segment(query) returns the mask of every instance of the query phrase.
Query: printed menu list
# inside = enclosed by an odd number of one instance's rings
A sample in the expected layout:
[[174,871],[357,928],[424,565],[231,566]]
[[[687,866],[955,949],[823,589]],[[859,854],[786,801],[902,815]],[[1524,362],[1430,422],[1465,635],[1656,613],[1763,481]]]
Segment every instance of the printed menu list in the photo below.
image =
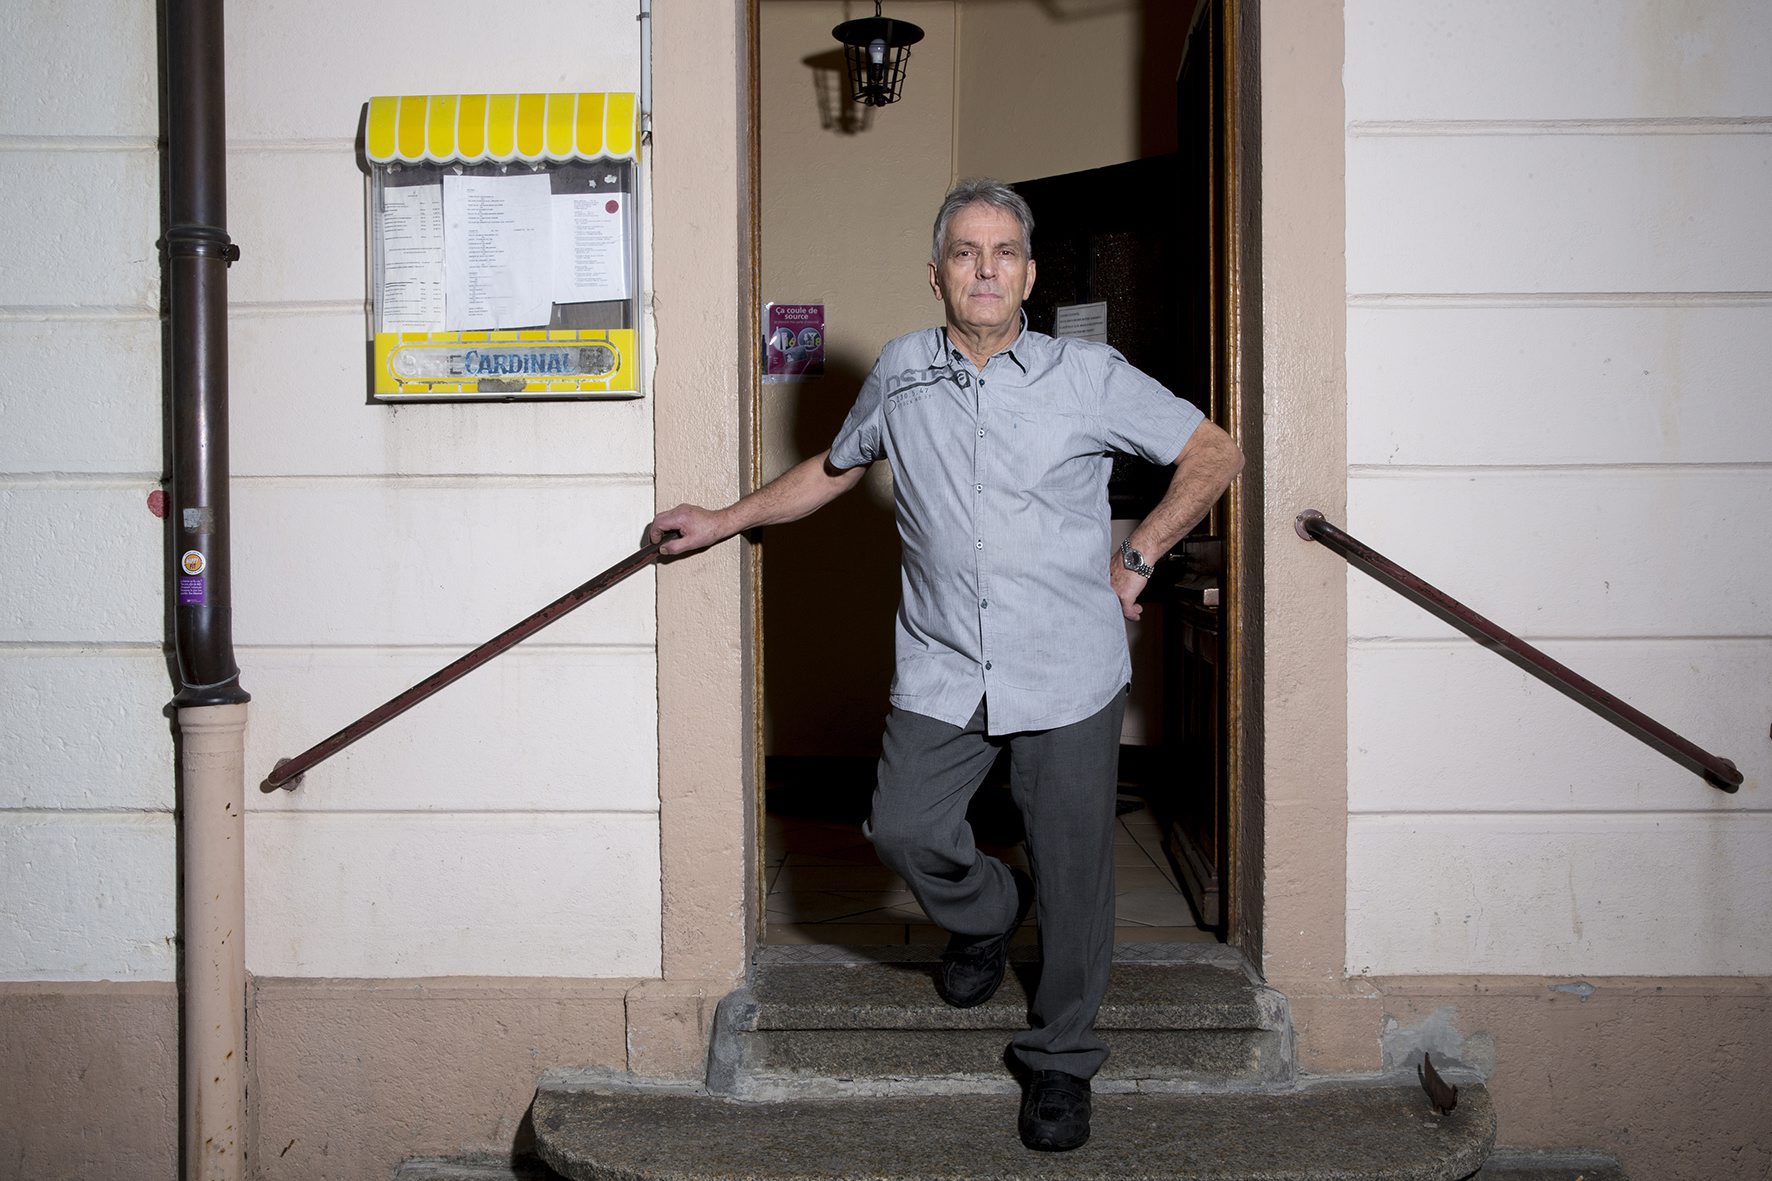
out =
[[432,332],[444,329],[443,196],[441,185],[419,185],[383,189],[381,229],[382,269],[379,307],[382,332]]
[[447,175],[443,178],[444,241],[444,327],[449,330],[540,327],[548,324],[552,309],[552,218],[550,176],[541,173],[521,176],[483,177]]

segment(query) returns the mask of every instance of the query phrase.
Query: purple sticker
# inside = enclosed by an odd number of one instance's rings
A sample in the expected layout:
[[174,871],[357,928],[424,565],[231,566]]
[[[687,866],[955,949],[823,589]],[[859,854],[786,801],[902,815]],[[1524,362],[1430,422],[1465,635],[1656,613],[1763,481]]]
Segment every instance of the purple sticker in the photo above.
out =
[[178,598],[179,605],[203,605],[206,600],[206,578],[202,575],[181,575],[179,579]]
[[787,304],[773,303],[766,306],[766,343],[765,376],[776,379],[821,375],[825,371],[824,304]]

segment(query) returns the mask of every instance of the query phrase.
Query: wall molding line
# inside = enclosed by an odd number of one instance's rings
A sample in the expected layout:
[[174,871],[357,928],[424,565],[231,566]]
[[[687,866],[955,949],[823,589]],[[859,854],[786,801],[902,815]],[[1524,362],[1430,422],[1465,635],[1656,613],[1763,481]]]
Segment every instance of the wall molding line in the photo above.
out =
[[[1611,819],[1659,819],[1673,817],[1701,817],[1709,819],[1728,820],[1743,816],[1772,817],[1772,808],[1765,807],[1561,809],[1531,810],[1511,808],[1442,810],[1361,809],[1349,806],[1349,818],[1360,817],[1368,821],[1379,820],[1403,824],[1442,819],[1477,820],[1504,817],[1527,821],[1550,819],[1590,820],[1600,817]],[[1698,785],[1702,790],[1714,792],[1715,789]]]
[[0,135],[0,152],[85,153],[128,153],[157,152],[161,146],[157,136],[112,136],[90,135],[46,136],[22,135]]
[[1616,473],[1733,475],[1772,472],[1772,460],[1759,461],[1707,462],[1625,462],[1506,464],[1372,464],[1349,463],[1348,477],[1371,479],[1454,477],[1491,474],[1600,475]]
[[[1657,635],[1635,634],[1605,635],[1525,635],[1520,637],[1535,645],[1634,644],[1772,644],[1772,634],[1677,634]],[[1381,650],[1400,648],[1444,649],[1475,648],[1473,642],[1465,638],[1416,636],[1349,636],[1349,649]]]
[[1658,308],[1744,306],[1749,307],[1772,306],[1772,291],[1687,291],[1683,292],[1494,292],[1472,293],[1434,292],[1350,292],[1347,297],[1348,308],[1435,308],[1458,309],[1575,307],[1635,307]]
[[46,655],[113,656],[153,655],[158,658],[167,654],[171,650],[160,642],[98,641],[0,640],[0,651],[11,655],[28,656]]
[[171,806],[130,808],[113,807],[59,808],[0,806],[0,822],[16,820],[28,820],[88,823],[114,822],[119,820],[138,822],[145,825],[169,824],[173,820],[174,810]]
[[342,152],[355,152],[358,145],[358,139],[354,135],[349,137],[299,137],[252,139],[229,139],[226,144],[228,152],[283,154],[328,154]]
[[73,322],[114,321],[125,322],[158,320],[162,317],[158,307],[122,305],[59,306],[8,305],[0,307],[0,323]]
[[368,314],[368,303],[366,299],[346,300],[316,300],[256,301],[230,299],[229,310],[231,319],[249,319],[291,317],[314,315],[343,315],[364,316]]
[[1349,138],[1401,138],[1467,136],[1538,136],[1703,135],[1772,134],[1772,116],[1741,116],[1646,117],[1624,118],[1353,120],[1347,122]]
[[[464,645],[443,643],[375,644],[328,643],[303,645],[237,643],[236,652],[249,652],[267,656],[286,655],[308,658],[327,653],[384,655],[459,655]],[[629,642],[541,643],[526,641],[500,659],[523,657],[588,655],[626,657],[652,657],[656,651],[655,645]]]
[[144,472],[0,472],[0,489],[15,488],[104,488],[135,487],[146,484],[158,487],[162,481],[162,475],[159,471]]
[[303,487],[318,484],[347,484],[382,487],[392,484],[407,488],[444,490],[483,489],[491,487],[527,488],[539,484],[593,488],[653,486],[653,475],[648,472],[578,473],[391,473],[372,474],[235,474],[230,478],[235,486],[282,487]]
[[272,818],[294,820],[316,817],[425,817],[443,821],[470,823],[480,819],[500,817],[537,817],[608,818],[626,823],[643,821],[658,822],[659,810],[655,801],[650,807],[617,808],[606,806],[594,808],[537,807],[531,808],[472,808],[457,806],[418,808],[391,808],[305,807],[299,797],[286,807],[272,807],[263,802],[264,797],[253,798],[249,795],[247,812],[254,821]]

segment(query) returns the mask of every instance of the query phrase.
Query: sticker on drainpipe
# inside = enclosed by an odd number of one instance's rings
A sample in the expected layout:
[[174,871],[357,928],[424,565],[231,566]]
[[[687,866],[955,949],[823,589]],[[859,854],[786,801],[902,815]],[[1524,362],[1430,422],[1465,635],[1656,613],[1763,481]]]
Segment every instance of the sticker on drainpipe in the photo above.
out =
[[206,601],[206,580],[204,576],[207,561],[199,550],[188,550],[181,556],[181,566],[183,573],[179,579],[178,598],[179,605],[203,605]]

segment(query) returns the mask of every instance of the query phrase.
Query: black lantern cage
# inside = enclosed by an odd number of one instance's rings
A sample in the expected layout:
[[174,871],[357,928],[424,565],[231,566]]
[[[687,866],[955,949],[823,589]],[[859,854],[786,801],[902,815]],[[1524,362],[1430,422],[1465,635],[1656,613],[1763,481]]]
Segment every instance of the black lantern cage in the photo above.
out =
[[909,47],[924,38],[924,31],[915,24],[880,16],[880,1],[876,0],[876,16],[844,22],[833,29],[833,36],[843,44],[851,99],[866,106],[881,107],[899,100],[909,55]]

